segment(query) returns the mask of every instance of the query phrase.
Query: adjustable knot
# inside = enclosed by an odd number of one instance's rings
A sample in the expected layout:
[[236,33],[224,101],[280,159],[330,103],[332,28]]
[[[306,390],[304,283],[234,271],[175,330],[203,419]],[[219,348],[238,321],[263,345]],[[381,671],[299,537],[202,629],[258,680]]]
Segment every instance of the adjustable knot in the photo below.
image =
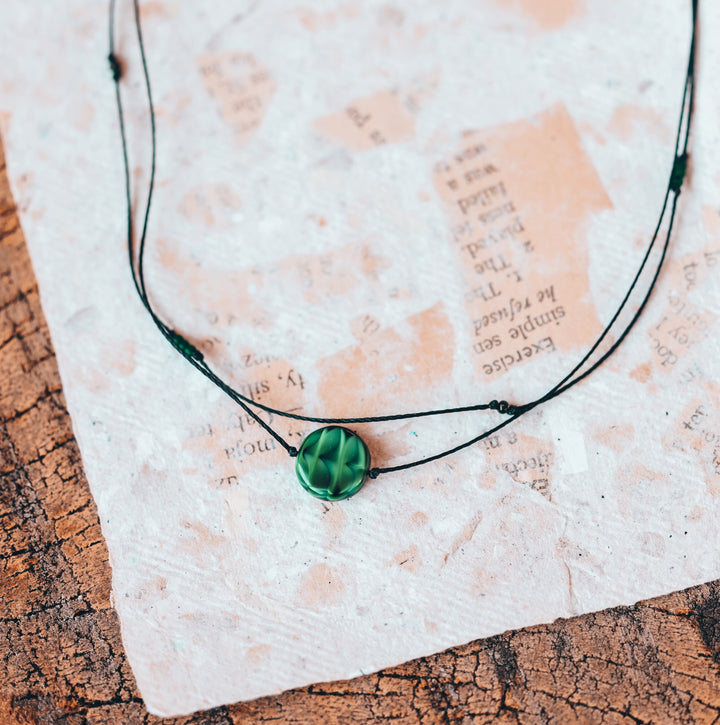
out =
[[171,343],[184,357],[200,361],[204,360],[204,357],[201,351],[181,335],[175,331],[171,330],[169,333]]
[[294,458],[298,456],[298,449],[293,446],[291,446],[287,448],[289,455]]
[[670,189],[675,192],[679,192],[682,186],[687,169],[688,155],[685,151],[682,154],[675,157],[670,179]]
[[371,468],[368,472],[367,474],[368,478],[372,479],[376,479],[378,477],[379,473],[379,469],[375,468]]
[[118,58],[113,52],[108,55],[108,60],[114,81],[117,82],[119,81],[122,75],[122,67]]

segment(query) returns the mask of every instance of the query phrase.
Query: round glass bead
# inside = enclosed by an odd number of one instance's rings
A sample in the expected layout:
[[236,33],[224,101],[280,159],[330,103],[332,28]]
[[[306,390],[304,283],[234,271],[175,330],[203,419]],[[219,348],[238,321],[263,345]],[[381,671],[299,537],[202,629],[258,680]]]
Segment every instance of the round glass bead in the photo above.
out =
[[315,431],[307,436],[300,447],[296,461],[296,473],[301,484],[311,494],[324,500],[340,500],[355,494],[363,485],[370,467],[370,454],[364,441],[352,431],[338,426],[329,426]]

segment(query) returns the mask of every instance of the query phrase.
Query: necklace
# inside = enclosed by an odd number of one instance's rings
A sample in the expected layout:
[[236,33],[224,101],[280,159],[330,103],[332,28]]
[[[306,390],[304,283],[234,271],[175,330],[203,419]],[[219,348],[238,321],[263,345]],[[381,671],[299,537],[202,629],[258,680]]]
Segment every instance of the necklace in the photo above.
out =
[[[413,468],[456,453],[490,436],[528,412],[567,391],[599,367],[621,344],[641,315],[655,286],[668,248],[679,196],[687,168],[689,136],[693,106],[696,33],[698,1],[692,0],[692,33],[671,170],[659,218],[640,265],[625,295],[605,328],[578,363],[564,377],[542,396],[525,404],[511,404],[504,400],[424,411],[365,417],[327,418],[302,415],[270,407],[240,393],[219,377],[211,368],[198,348],[158,316],[149,299],[144,278],[144,258],[156,167],[156,122],[140,19],[138,0],[133,0],[135,28],[140,52],[152,134],[152,154],[150,178],[144,215],[136,255],[131,200],[129,163],[120,84],[123,74],[121,62],[115,52],[114,26],[115,0],[109,0],[109,62],[114,82],[124,164],[127,213],[128,256],[133,283],[142,304],[161,333],[180,355],[234,401],[286,450],[290,457],[296,459],[295,468],[300,484],[311,494],[324,500],[340,500],[357,493],[368,478],[374,479],[383,474]],[[404,464],[382,467],[371,466],[370,450],[360,436],[346,425],[402,420],[488,410],[507,416],[504,420],[467,441],[441,452]],[[650,284],[632,317],[605,351],[593,358],[603,342],[613,330],[649,260],[665,220],[667,227]],[[260,411],[294,420],[324,424],[305,438],[299,449],[289,443],[261,417]]]

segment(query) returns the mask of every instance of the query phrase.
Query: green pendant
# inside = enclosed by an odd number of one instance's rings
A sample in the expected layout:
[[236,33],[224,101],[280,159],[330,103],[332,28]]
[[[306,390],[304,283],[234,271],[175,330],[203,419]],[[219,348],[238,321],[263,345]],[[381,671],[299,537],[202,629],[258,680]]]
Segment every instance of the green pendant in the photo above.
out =
[[308,435],[303,442],[298,453],[296,463],[296,472],[302,486],[314,496],[327,500],[340,500],[353,495],[362,487],[370,467],[370,454],[363,440],[350,430],[336,426],[330,426],[315,431]]

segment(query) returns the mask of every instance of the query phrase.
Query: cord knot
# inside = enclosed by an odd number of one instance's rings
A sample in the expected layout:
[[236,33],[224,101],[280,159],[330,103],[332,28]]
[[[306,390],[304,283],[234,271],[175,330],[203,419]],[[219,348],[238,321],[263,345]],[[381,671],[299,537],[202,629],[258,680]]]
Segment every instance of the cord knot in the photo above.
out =
[[199,361],[203,361],[204,357],[201,351],[180,334],[173,330],[169,330],[169,338],[174,347],[185,357]]
[[523,406],[518,406],[511,404],[504,400],[499,401],[497,400],[492,400],[487,406],[488,409],[494,410],[502,414],[506,414],[512,416],[516,415],[523,410]]
[[371,468],[368,472],[367,476],[371,479],[375,479],[378,477],[379,473],[379,469],[375,468]]
[[118,82],[122,76],[122,67],[120,61],[114,53],[110,53],[107,58],[109,63],[113,78],[114,82]]
[[291,446],[287,448],[289,455],[294,458],[298,456],[298,450],[295,446]]
[[670,179],[670,189],[676,193],[680,191],[684,180],[687,168],[688,155],[685,151],[682,154],[675,157]]

